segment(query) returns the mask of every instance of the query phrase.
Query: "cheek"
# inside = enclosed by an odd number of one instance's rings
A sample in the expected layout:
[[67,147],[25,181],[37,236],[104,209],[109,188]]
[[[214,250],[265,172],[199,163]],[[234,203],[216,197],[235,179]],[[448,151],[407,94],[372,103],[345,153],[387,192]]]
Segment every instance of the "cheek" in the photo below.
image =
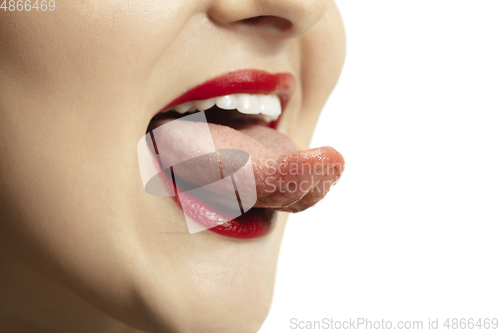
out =
[[[32,258],[43,252],[63,270],[82,274],[73,280],[100,281],[102,272],[118,272],[128,265],[121,257],[134,256],[133,249],[123,245],[133,244],[134,194],[142,190],[137,164],[136,145],[145,130],[136,125],[146,116],[142,106],[143,94],[141,86],[147,81],[149,73],[182,26],[182,21],[165,19],[165,15],[174,15],[178,18],[189,14],[171,7],[182,5],[182,1],[158,1],[145,4],[120,1],[84,1],[72,2],[56,1],[58,8],[53,12],[0,12],[0,137],[2,157],[0,176],[1,215],[13,218],[0,226],[0,234],[14,236],[19,240],[15,243]],[[116,278],[101,283],[112,294],[126,277],[116,273]],[[107,256],[95,256],[90,253],[107,253]],[[25,248],[23,244],[30,244],[31,249]]]
[[297,124],[301,124],[295,130],[298,139],[304,147],[308,147],[320,113],[329,96],[337,82],[340,76],[345,57],[345,30],[339,13],[335,5],[332,3],[327,12],[320,22],[310,31],[301,38],[301,52],[302,56],[301,63],[302,93],[303,95],[300,115],[298,117]]
[[[147,116],[143,109],[143,87],[157,61],[182,27],[182,17],[189,14],[190,7],[184,6],[181,11],[177,7],[182,6],[182,1],[152,1],[147,3],[127,1],[107,1],[60,2],[54,12],[0,12],[0,140],[7,144],[2,158],[2,180],[18,188],[17,192],[22,193],[20,200],[27,200],[34,192],[43,200],[51,193],[51,203],[42,206],[58,205],[63,209],[72,207],[65,202],[71,195],[88,195],[86,201],[98,200],[107,195],[105,202],[109,202],[109,190],[112,185],[124,189],[123,179],[135,170],[135,145],[145,129],[136,126]],[[177,20],[164,18],[175,13]]]

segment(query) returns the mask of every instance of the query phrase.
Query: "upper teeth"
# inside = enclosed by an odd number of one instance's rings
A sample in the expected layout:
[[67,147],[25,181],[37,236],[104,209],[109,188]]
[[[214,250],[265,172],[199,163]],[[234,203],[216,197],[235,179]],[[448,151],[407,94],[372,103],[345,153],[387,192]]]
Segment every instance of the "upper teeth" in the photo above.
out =
[[282,114],[280,99],[274,95],[252,94],[234,94],[207,99],[188,102],[175,106],[173,108],[163,111],[165,112],[173,110],[182,114],[187,112],[191,112],[196,110],[203,111],[210,109],[215,105],[221,109],[230,110],[236,109],[239,113],[257,115],[261,114],[266,121],[276,120]]

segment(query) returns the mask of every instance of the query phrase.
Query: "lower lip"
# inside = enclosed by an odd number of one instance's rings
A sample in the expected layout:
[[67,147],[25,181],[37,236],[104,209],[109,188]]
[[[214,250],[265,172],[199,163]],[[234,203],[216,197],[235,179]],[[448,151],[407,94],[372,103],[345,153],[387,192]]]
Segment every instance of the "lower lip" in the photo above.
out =
[[178,195],[173,199],[187,217],[191,218],[199,224],[211,231],[223,236],[240,239],[250,239],[264,236],[272,231],[278,213],[274,209],[253,208],[248,211],[237,218],[229,221],[223,224],[218,224],[213,220],[213,216],[217,214],[210,206],[194,198],[185,198],[184,205],[181,205]]

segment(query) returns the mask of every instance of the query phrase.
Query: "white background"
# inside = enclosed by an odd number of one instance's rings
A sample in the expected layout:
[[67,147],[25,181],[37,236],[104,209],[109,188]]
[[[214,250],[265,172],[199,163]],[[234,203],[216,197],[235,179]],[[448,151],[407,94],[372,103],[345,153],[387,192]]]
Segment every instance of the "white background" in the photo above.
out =
[[465,1],[337,0],[347,30],[348,50],[343,74],[322,115],[313,140],[312,146],[332,145],[346,158],[346,170],[341,180],[323,201],[310,210],[290,217],[286,230],[279,261],[274,300],[270,314],[260,333],[297,332],[290,328],[290,319],[307,320],[366,318],[372,320],[422,320],[427,325],[428,318],[440,318],[440,324],[447,318],[500,318],[500,1]]

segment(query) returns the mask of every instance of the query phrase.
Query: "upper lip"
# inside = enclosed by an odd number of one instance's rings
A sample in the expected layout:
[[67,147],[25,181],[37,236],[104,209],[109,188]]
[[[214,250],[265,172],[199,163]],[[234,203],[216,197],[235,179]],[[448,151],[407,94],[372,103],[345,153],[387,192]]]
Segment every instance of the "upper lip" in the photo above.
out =
[[162,109],[158,113],[180,104],[187,102],[240,93],[255,94],[274,94],[279,97],[283,111],[284,111],[295,89],[295,77],[290,73],[279,73],[273,74],[262,70],[250,69],[243,69],[218,76],[207,81],[193,88],[171,102]]

